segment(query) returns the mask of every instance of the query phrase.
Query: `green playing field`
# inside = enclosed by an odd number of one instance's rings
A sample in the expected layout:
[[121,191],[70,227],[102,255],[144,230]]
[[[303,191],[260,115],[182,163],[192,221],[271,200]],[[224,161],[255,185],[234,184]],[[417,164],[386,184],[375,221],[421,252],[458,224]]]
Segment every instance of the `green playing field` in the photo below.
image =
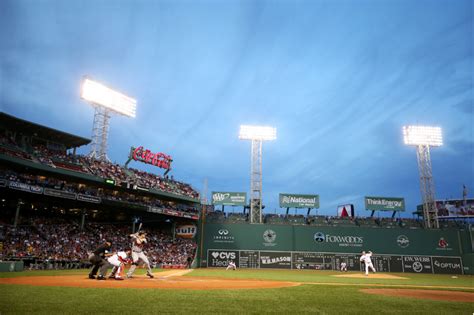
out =
[[[127,288],[127,282],[123,281],[123,288],[82,288],[0,284],[0,314],[77,314],[96,313],[151,314],[189,313],[208,314],[251,313],[255,314],[272,313],[301,314],[301,313],[326,314],[368,313],[383,314],[397,313],[402,314],[471,314],[474,310],[474,298],[469,302],[446,301],[416,298],[367,294],[360,290],[368,288],[384,288],[419,289],[443,291],[467,292],[474,296],[473,276],[430,275],[412,274],[382,274],[380,278],[370,277],[359,277],[359,273],[345,273],[343,278],[340,272],[297,270],[290,271],[272,270],[247,270],[227,271],[220,269],[198,269],[181,277],[201,277],[204,281],[219,278],[230,282],[234,279],[251,279],[298,282],[296,286],[272,289],[230,289],[208,290],[168,289],[141,289]],[[73,271],[28,271],[16,273],[1,273],[0,278],[38,276],[88,275],[86,269]],[[385,279],[384,275],[394,278]],[[161,273],[156,272],[157,279]]]

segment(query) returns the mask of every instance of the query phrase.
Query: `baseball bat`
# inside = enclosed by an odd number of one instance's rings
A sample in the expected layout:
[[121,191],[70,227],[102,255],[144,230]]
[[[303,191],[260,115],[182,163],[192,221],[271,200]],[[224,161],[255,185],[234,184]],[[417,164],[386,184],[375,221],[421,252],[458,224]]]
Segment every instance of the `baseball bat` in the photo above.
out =
[[140,222],[138,229],[136,233],[139,233],[142,227],[142,222]]

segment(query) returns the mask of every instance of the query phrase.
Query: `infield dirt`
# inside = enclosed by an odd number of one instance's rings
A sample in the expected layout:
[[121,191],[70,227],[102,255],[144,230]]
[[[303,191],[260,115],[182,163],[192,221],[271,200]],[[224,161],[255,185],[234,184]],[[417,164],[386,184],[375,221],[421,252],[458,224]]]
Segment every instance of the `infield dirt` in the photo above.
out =
[[83,275],[65,276],[35,276],[8,278],[0,278],[0,284],[10,284],[40,286],[75,287],[89,288],[135,288],[158,289],[180,289],[203,290],[242,289],[278,288],[296,286],[301,283],[293,282],[258,280],[224,279],[204,277],[183,277],[181,276],[189,271],[184,270],[182,271],[167,271],[156,274],[155,278],[151,279],[146,276],[137,276],[131,279],[126,279],[122,281],[111,279],[101,281],[93,279],[88,279],[87,274]]

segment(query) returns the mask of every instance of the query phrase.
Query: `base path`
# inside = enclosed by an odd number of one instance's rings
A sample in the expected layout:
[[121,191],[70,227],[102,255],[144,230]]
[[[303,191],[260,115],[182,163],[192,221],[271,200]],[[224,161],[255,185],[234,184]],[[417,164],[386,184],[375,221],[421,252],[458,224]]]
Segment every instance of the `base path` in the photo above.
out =
[[154,274],[155,278],[151,279],[146,276],[135,276],[131,279],[126,279],[122,281],[118,281],[113,279],[102,280],[88,279],[87,275],[73,276],[35,276],[8,278],[0,278],[0,284],[10,284],[40,286],[81,287],[82,288],[135,288],[160,289],[181,289],[202,290],[245,289],[278,288],[296,286],[301,283],[291,282],[256,280],[222,279],[203,277],[182,277],[181,275],[188,272],[184,271],[167,271]]
[[359,291],[370,294],[390,296],[395,297],[401,297],[421,299],[438,300],[457,302],[474,302],[474,293],[468,292],[451,291],[435,290],[427,290],[405,289],[363,289]]

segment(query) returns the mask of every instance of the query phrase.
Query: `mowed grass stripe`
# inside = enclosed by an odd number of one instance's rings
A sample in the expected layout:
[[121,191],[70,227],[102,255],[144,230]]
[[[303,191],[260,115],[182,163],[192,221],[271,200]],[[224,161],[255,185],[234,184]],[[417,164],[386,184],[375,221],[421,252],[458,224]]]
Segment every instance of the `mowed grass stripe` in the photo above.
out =
[[303,284],[315,285],[338,286],[353,286],[376,287],[391,287],[408,288],[431,289],[454,290],[474,290],[474,287],[456,286],[441,286],[421,285],[399,284],[380,284],[360,283],[356,284],[352,283],[325,283],[311,282],[307,282]]
[[[473,290],[473,276],[459,276],[452,278],[448,275],[397,274],[410,279],[358,279],[333,277],[339,273],[326,271],[288,270],[247,270],[227,271],[220,269],[199,269],[182,276],[194,276],[227,279],[254,279],[301,282],[300,286],[275,289],[206,290],[132,289],[41,287],[14,285],[0,285],[0,314],[108,314],[123,313],[160,314],[259,314],[263,313],[290,314],[363,314],[371,313],[384,314],[471,314],[473,310],[473,303],[423,300],[391,296],[371,295],[359,291],[363,287],[388,287],[401,286],[409,287],[418,286],[425,289],[429,286],[441,286],[432,289],[444,289],[455,286],[459,290]],[[29,271],[17,273],[1,273],[0,277],[49,275],[62,276],[82,274],[86,277],[89,270],[75,270],[71,271]],[[155,270],[155,274],[159,276],[161,270]],[[139,274],[145,273],[140,269]]]
[[294,314],[366,314],[367,312],[379,314],[404,314],[408,313],[429,314],[470,314],[472,310],[472,303],[420,300],[405,298],[370,295],[360,292],[358,288],[351,286],[306,285],[279,289],[241,290],[197,291],[184,290],[92,289],[0,285],[0,314],[84,314],[88,313],[109,314],[119,313],[124,314],[132,313],[149,314],[259,314],[263,313]]
[[[250,279],[263,280],[286,281],[319,284],[326,284],[331,285],[335,284],[356,285],[386,285],[390,286],[395,285],[428,286],[444,288],[450,287],[455,288],[470,289],[474,289],[474,277],[470,275],[454,275],[443,275],[404,273],[386,273],[389,275],[393,275],[405,278],[406,279],[376,279],[369,277],[358,278],[342,277],[336,277],[342,274],[332,271],[307,270],[247,269],[239,269],[235,271],[228,271],[221,269],[197,269],[190,273],[183,276],[216,277],[230,279]],[[350,272],[346,274],[358,275],[361,272]]]

